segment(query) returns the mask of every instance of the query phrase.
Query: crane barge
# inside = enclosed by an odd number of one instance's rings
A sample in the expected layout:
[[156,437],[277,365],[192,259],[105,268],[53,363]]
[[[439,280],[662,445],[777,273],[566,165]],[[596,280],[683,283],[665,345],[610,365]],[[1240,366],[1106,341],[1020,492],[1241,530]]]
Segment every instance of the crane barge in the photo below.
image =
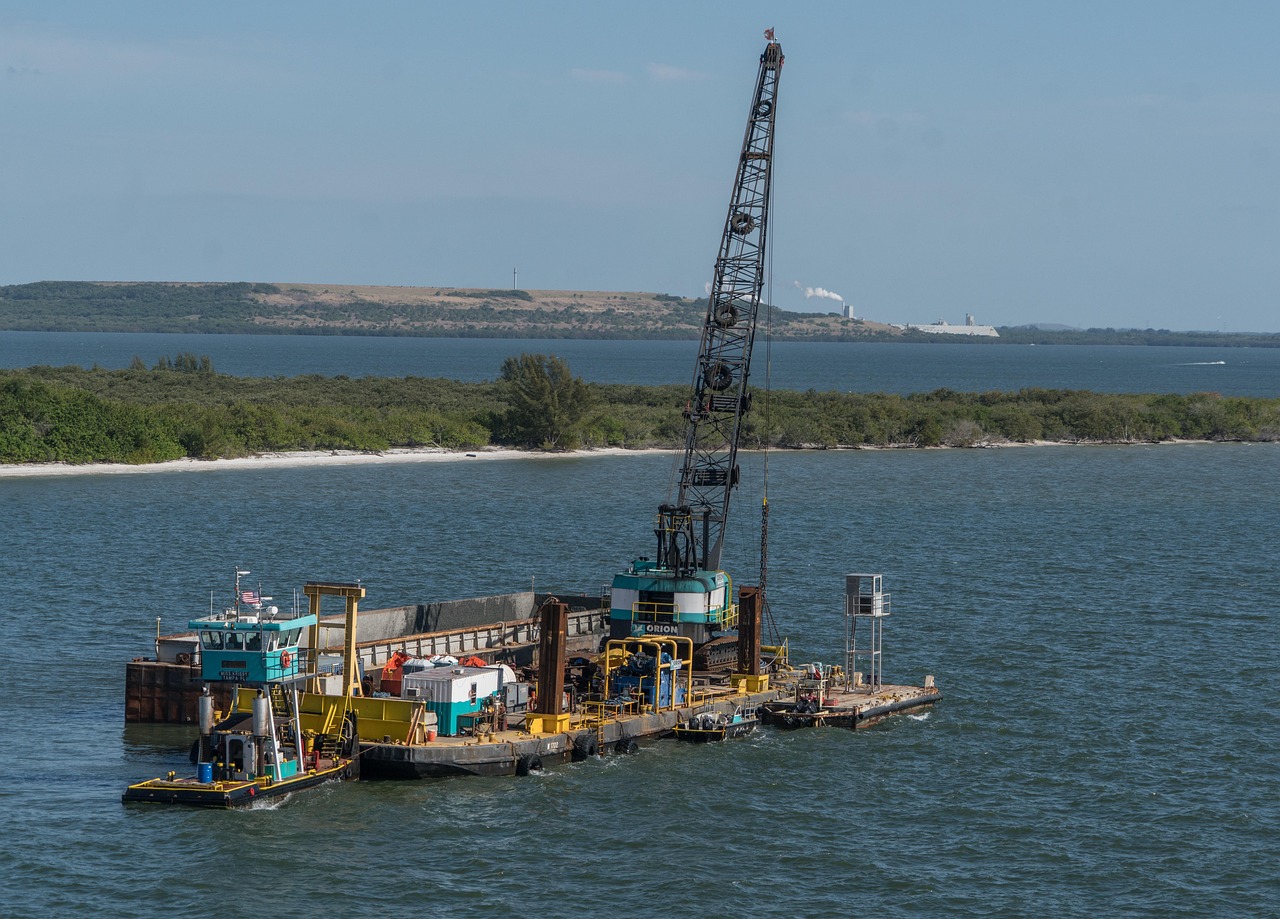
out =
[[[288,648],[269,645],[273,623],[245,620],[243,628],[263,632],[261,647],[275,647],[292,695],[294,742],[348,724],[335,740],[359,746],[360,774],[368,778],[418,778],[451,775],[527,775],[549,764],[638,751],[640,741],[675,734],[691,740],[718,740],[748,732],[758,721],[789,727],[832,725],[856,729],[942,698],[929,676],[922,687],[884,684],[881,679],[881,627],[890,607],[878,574],[846,576],[846,666],[809,665],[800,671],[785,665],[762,673],[760,631],[766,570],[763,537],[759,584],[737,588],[721,566],[731,496],[740,479],[736,456],[751,403],[748,382],[765,272],[777,88],[784,55],[768,30],[719,251],[688,402],[678,493],[657,509],[656,556],[639,558],[613,579],[606,640],[600,658],[568,664],[570,602],[548,595],[518,618],[537,642],[537,679],[532,687],[499,662],[511,651],[506,620],[486,627],[406,635],[389,642],[385,627],[364,643],[386,652],[367,690],[356,679],[358,584],[309,583],[303,590],[312,599],[308,665],[299,670],[297,637]],[[214,783],[207,767],[193,779],[159,779],[129,787],[125,800],[185,800],[193,784],[219,794],[230,779],[240,782],[249,798],[352,772],[356,759],[349,748],[326,761],[312,750],[310,764],[265,775],[232,775]],[[270,728],[269,676],[262,676],[263,699],[235,700],[243,712],[253,702],[254,732],[240,729],[243,718],[207,731],[200,752],[263,750],[259,770],[301,760]],[[320,671],[319,626],[319,599],[329,593],[347,598],[342,663],[339,671]],[[213,633],[242,628],[236,618],[188,623],[215,654],[200,652],[205,680],[226,680],[226,643]],[[592,604],[577,611],[575,638],[593,648],[606,617]],[[727,632],[737,627],[737,674],[695,676],[694,670],[720,669],[734,657]],[[423,652],[424,644],[468,648],[488,661]],[[493,609],[494,596],[458,602]],[[240,803],[224,796],[208,802],[222,806]],[[402,621],[403,608],[382,611]],[[336,676],[341,693],[329,692]]]
[[735,646],[724,633],[739,624],[731,577],[720,568],[731,496],[740,478],[737,453],[751,401],[748,382],[765,273],[778,84],[784,59],[781,47],[769,29],[749,111],[730,204],[725,218],[689,399],[685,408],[685,444],[676,496],[658,508],[654,532],[657,541],[655,557],[639,557],[611,581],[610,637],[615,640],[644,635],[671,635],[693,640],[699,669],[717,669],[733,663]]

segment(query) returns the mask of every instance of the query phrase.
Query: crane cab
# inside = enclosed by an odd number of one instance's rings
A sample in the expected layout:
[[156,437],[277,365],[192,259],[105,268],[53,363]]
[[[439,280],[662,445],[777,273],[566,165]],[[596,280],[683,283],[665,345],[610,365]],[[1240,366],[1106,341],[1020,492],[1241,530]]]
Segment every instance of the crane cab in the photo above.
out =
[[661,567],[649,558],[639,558],[625,571],[614,576],[611,589],[610,639],[619,639],[650,635],[680,636],[692,639],[695,645],[702,645],[714,638],[717,632],[734,628],[737,622],[737,605],[733,602],[732,581],[724,571],[690,570],[679,571]]

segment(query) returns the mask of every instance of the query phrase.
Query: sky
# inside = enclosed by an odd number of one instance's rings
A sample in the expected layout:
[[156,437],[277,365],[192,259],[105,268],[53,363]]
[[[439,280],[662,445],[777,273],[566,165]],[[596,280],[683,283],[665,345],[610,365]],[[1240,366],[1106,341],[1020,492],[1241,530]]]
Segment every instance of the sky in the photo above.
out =
[[767,27],[773,27],[787,57],[778,91],[768,299],[785,309],[828,312],[847,302],[857,316],[883,322],[1061,323],[1072,326],[1279,332],[1280,320],[1280,3],[1141,0],[1055,4],[1011,0],[765,3],[436,2],[91,2],[0,2],[0,285],[44,280],[235,281],[471,287],[527,289],[626,290],[702,296],[711,277]]

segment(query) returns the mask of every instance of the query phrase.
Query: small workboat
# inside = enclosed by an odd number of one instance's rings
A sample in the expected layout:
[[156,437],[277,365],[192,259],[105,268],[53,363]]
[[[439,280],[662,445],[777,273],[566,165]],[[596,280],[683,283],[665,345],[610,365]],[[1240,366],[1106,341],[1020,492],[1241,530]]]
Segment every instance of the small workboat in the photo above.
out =
[[732,713],[715,710],[706,710],[695,713],[686,721],[681,723],[674,728],[673,732],[676,739],[689,742],[717,742],[744,736],[753,732],[758,726],[760,722],[754,710],[745,711],[740,707]]
[[250,572],[237,570],[234,603],[222,612],[188,622],[198,635],[202,680],[237,683],[229,713],[215,713],[207,685],[200,699],[200,736],[192,750],[197,773],[179,778],[176,772],[128,786],[122,796],[123,801],[225,808],[249,805],[311,787],[336,778],[357,778],[359,742],[355,712],[344,710],[316,729],[304,730],[298,687],[313,675],[300,644],[304,629],[314,629],[319,619],[315,613],[283,613],[257,590],[241,590],[240,578]]

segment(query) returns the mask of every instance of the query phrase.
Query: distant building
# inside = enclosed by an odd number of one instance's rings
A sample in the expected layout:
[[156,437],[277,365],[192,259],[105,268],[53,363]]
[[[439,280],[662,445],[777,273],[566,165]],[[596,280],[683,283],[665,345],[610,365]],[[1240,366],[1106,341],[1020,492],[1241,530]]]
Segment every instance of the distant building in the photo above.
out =
[[987,337],[1000,337],[994,326],[976,324],[973,314],[966,314],[964,325],[951,325],[942,319],[930,324],[907,324],[903,328],[916,331],[939,334],[945,334]]

